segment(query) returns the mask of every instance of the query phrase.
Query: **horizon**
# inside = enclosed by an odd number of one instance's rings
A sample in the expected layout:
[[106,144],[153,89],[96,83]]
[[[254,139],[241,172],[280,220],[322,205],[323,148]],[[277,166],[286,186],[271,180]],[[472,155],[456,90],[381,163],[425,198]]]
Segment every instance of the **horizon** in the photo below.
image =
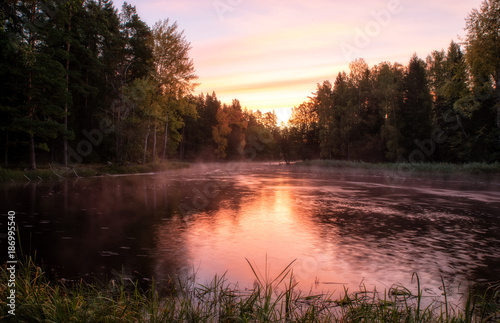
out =
[[434,50],[446,49],[452,40],[460,43],[460,38],[465,36],[465,19],[474,8],[479,8],[483,0],[409,3],[403,0],[375,1],[365,0],[361,3],[331,3],[323,0],[305,1],[279,1],[271,3],[260,1],[224,0],[183,2],[150,0],[142,1],[133,0],[127,3],[136,6],[139,17],[151,27],[157,22],[169,18],[172,24],[175,20],[192,46],[190,56],[194,62],[200,85],[195,90],[195,94],[215,92],[220,102],[230,104],[233,99],[238,99],[243,107],[253,111],[259,110],[263,113],[274,110],[278,116],[279,122],[288,120],[292,108],[307,100],[318,84],[326,80],[333,81],[339,72],[348,71],[349,62],[362,57],[370,67],[384,61],[406,64],[415,52],[423,60]]

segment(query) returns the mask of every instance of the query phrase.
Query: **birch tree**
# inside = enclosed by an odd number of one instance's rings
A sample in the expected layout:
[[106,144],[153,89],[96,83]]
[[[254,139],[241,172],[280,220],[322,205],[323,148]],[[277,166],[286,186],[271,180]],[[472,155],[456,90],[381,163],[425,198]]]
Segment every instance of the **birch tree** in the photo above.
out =
[[197,77],[194,66],[193,60],[189,58],[188,52],[191,48],[190,44],[186,39],[183,31],[178,31],[177,21],[172,24],[167,19],[158,22],[153,26],[154,48],[153,53],[155,65],[155,74],[159,87],[158,91],[165,97],[162,114],[165,128],[162,157],[162,161],[165,161],[167,154],[167,145],[169,130],[169,124],[178,127],[183,126],[178,117],[186,114],[193,113],[194,108],[183,99],[189,94],[191,94],[197,84],[193,82]]

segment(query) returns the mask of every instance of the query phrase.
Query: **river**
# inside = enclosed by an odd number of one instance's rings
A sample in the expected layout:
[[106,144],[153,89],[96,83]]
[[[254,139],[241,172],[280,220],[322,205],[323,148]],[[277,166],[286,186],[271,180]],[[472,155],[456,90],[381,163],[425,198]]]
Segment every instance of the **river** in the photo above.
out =
[[383,291],[398,282],[406,286],[416,286],[412,274],[417,273],[423,290],[429,296],[442,294],[442,277],[452,297],[459,301],[467,287],[478,283],[500,279],[500,182],[481,179],[417,177],[395,174],[317,169],[263,163],[259,164],[223,164],[195,165],[191,169],[152,174],[70,179],[53,183],[3,184],[0,189],[1,203],[5,210],[15,210],[20,235],[22,252],[35,255],[55,277],[74,280],[84,277],[107,279],[118,273],[146,283],[152,278],[160,285],[175,276],[186,277],[195,275],[197,282],[205,283],[218,274],[242,288],[251,287],[256,278],[248,262],[264,276],[274,277],[292,262],[293,274],[300,290],[315,293],[363,289]]

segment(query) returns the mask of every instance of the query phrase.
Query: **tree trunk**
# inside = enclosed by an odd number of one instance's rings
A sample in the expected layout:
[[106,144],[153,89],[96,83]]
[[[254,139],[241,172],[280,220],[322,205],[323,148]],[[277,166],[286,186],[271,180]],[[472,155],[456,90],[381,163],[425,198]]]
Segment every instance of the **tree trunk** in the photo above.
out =
[[185,140],[184,135],[185,137],[185,126],[183,126],[182,131],[180,147],[179,152],[179,159],[182,160],[183,160],[184,154],[184,150]]
[[399,151],[399,135],[398,137],[399,130],[397,121],[395,108],[393,103],[392,105],[392,109],[394,120],[394,125],[395,133],[394,133],[396,145],[396,161],[399,161],[400,154]]
[[146,162],[147,153],[148,141],[149,136],[150,134],[151,126],[149,123],[148,127],[148,131],[145,139],[144,151],[143,162],[144,165]]
[[[34,137],[34,133],[30,133],[29,146],[29,156],[31,169],[35,170],[36,169],[35,148]],[[31,108],[31,102],[32,96],[31,98],[32,78],[32,73],[30,69],[28,79],[28,93],[30,93],[28,97],[27,103],[30,108],[29,118],[32,119],[35,111],[35,107]],[[31,39],[30,42],[30,46],[33,46],[31,42]]]
[[4,154],[5,160],[5,166],[7,169],[8,165],[8,153],[9,137],[9,133],[10,132],[6,131],[6,135],[5,139],[6,137],[5,144],[5,150]]
[[[497,112],[497,118],[496,123],[497,127],[499,130],[499,143],[500,141],[500,63],[497,64],[496,87],[496,92],[497,98],[496,102]],[[500,52],[499,55],[500,57]]]
[[156,119],[154,124],[153,141],[153,149],[152,156],[153,154],[152,161],[154,164],[156,161],[156,154],[157,136],[157,126]]
[[168,137],[168,128],[169,114],[167,111],[165,126],[164,146],[162,158],[162,162],[165,162],[166,158],[167,143]]
[[34,170],[36,170],[36,164],[35,153],[35,149],[34,134],[32,133],[31,132],[29,142],[30,150],[29,154],[30,160],[31,169]]
[[[68,102],[65,102],[65,108],[64,127],[65,133],[63,137],[63,161],[65,166],[69,165],[68,164],[68,140],[67,136],[68,126]],[[70,45],[69,39],[66,45],[67,58],[66,59],[66,93],[70,92],[69,91],[69,66],[70,62],[69,58],[70,48],[71,43]],[[68,37],[70,37],[71,29],[71,5],[69,9],[68,32]]]

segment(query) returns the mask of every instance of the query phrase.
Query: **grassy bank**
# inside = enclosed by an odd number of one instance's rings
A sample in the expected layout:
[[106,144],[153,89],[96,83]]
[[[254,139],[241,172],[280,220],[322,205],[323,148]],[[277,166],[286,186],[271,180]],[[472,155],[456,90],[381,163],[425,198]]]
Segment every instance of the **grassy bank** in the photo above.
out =
[[[224,277],[217,276],[207,285],[198,284],[192,280],[185,282],[174,280],[172,291],[161,297],[153,290],[141,292],[135,283],[123,277],[111,281],[107,284],[92,284],[81,282],[70,285],[60,282],[50,282],[40,267],[37,267],[31,258],[27,258],[17,266],[15,287],[16,291],[15,317],[8,313],[9,308],[6,302],[9,291],[5,283],[0,284],[0,319],[4,322],[497,322],[500,318],[500,284],[491,285],[482,296],[469,297],[464,307],[448,303],[435,301],[425,307],[422,304],[422,294],[413,295],[409,290],[397,284],[383,293],[363,291],[351,293],[346,290],[342,298],[335,298],[331,295],[302,295],[296,290],[290,265],[275,279],[268,281],[255,269],[256,283],[253,290],[239,290],[237,286],[227,282]],[[10,274],[4,264],[0,273],[2,282],[7,282]]]
[[482,163],[455,164],[445,163],[370,163],[350,161],[332,160],[312,160],[310,161],[306,161],[294,163],[295,166],[335,168],[348,169],[361,169],[375,171],[392,171],[404,174],[418,173],[421,174],[459,174],[482,175],[500,175],[500,162],[490,164]]
[[167,162],[165,163],[154,163],[142,165],[122,165],[84,164],[74,165],[66,167],[61,165],[54,164],[50,164],[33,171],[31,170],[5,169],[0,168],[0,182],[18,182],[41,181],[52,181],[67,178],[86,177],[106,175],[129,174],[160,172],[177,169],[188,168],[190,164],[185,162]]

